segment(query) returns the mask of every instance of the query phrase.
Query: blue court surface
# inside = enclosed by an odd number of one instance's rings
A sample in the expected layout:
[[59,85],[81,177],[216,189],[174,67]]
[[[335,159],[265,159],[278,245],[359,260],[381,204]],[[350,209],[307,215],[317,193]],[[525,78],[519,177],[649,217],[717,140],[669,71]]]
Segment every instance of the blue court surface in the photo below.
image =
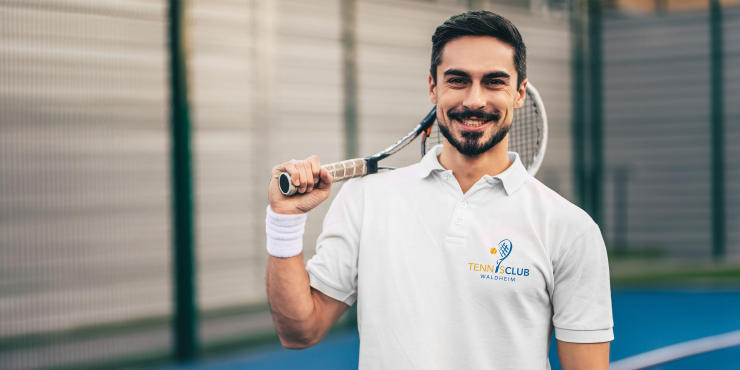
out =
[[[740,290],[693,289],[631,290],[613,289],[613,299],[615,340],[611,343],[611,361],[617,360],[670,345],[736,330],[740,330]],[[192,364],[170,367],[166,369],[189,370],[209,369],[214,370],[241,369],[350,369],[357,368],[359,349],[359,336],[355,330],[342,333],[334,333],[312,348],[298,351],[287,350],[278,345],[273,345],[250,349],[241,353]],[[740,369],[740,346],[703,354],[660,366],[655,369],[670,370],[688,369],[735,370]],[[560,369],[554,339],[550,351],[550,360],[553,369]]]

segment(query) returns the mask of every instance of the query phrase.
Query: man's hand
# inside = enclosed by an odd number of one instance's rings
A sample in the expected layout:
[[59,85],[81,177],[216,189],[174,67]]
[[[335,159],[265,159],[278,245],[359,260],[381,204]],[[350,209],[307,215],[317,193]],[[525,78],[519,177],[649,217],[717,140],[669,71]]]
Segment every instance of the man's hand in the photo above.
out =
[[564,370],[608,370],[609,366],[609,354],[610,342],[598,343],[574,343],[559,341],[558,339],[557,344],[558,353],[561,365]]
[[[272,211],[278,214],[295,214],[306,213],[320,204],[329,197],[331,190],[332,178],[326,169],[321,168],[318,156],[312,156],[302,161],[292,160],[276,166],[272,170],[271,179],[268,192],[268,200]],[[286,196],[282,194],[279,188],[279,177],[282,172],[290,173],[293,184],[298,187],[298,192],[291,196]]]

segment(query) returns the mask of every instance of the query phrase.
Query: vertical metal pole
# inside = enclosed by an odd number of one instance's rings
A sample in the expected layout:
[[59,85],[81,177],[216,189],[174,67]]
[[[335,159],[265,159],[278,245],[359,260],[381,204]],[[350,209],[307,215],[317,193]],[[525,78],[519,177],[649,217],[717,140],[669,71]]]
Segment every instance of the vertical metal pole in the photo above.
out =
[[712,148],[711,169],[712,178],[711,182],[712,194],[712,253],[715,260],[721,260],[725,254],[725,243],[726,239],[725,232],[725,193],[724,174],[725,170],[724,161],[724,143],[723,139],[724,129],[724,112],[723,101],[724,97],[723,84],[723,31],[722,10],[720,0],[711,0],[710,11],[711,47],[711,139]]
[[356,0],[341,0],[342,43],[343,58],[344,106],[345,146],[345,152],[346,158],[354,158],[358,157],[358,122],[357,101],[358,97],[357,70],[356,31],[356,15],[357,5]]
[[171,112],[172,155],[171,159],[172,175],[172,194],[174,295],[174,322],[173,329],[175,358],[179,360],[188,360],[196,357],[198,349],[197,318],[195,284],[195,273],[193,205],[193,189],[190,138],[190,123],[187,93],[187,72],[183,32],[184,28],[184,14],[185,0],[169,0],[169,24]]
[[604,230],[602,219],[603,199],[603,136],[602,65],[602,0],[589,0],[589,30],[590,94],[590,134],[591,159],[590,210],[591,218]]
[[585,32],[584,28],[585,0],[572,0],[571,5],[572,73],[572,146],[574,197],[575,204],[585,208],[586,200],[586,166],[585,125],[584,121],[585,109],[585,79],[584,40]]

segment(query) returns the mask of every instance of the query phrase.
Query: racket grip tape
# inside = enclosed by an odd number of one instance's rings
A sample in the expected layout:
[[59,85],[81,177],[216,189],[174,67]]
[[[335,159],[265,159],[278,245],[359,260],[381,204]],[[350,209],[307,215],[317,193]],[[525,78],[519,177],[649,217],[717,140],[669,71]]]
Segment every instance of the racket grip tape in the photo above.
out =
[[[339,182],[348,180],[354,178],[360,177],[377,172],[377,160],[373,159],[358,158],[324,165],[320,167],[327,169],[333,178],[333,182]],[[286,172],[282,172],[279,177],[279,186],[282,194],[289,196],[295,194],[299,188],[293,184],[290,174]]]

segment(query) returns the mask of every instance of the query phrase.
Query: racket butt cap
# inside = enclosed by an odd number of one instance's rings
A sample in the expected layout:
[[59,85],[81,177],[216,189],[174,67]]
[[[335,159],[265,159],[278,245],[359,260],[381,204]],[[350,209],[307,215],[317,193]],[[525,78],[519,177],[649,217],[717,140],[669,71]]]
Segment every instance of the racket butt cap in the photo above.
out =
[[297,191],[297,187],[293,184],[291,180],[291,176],[286,172],[282,172],[279,176],[279,186],[282,194],[287,195],[294,195]]

